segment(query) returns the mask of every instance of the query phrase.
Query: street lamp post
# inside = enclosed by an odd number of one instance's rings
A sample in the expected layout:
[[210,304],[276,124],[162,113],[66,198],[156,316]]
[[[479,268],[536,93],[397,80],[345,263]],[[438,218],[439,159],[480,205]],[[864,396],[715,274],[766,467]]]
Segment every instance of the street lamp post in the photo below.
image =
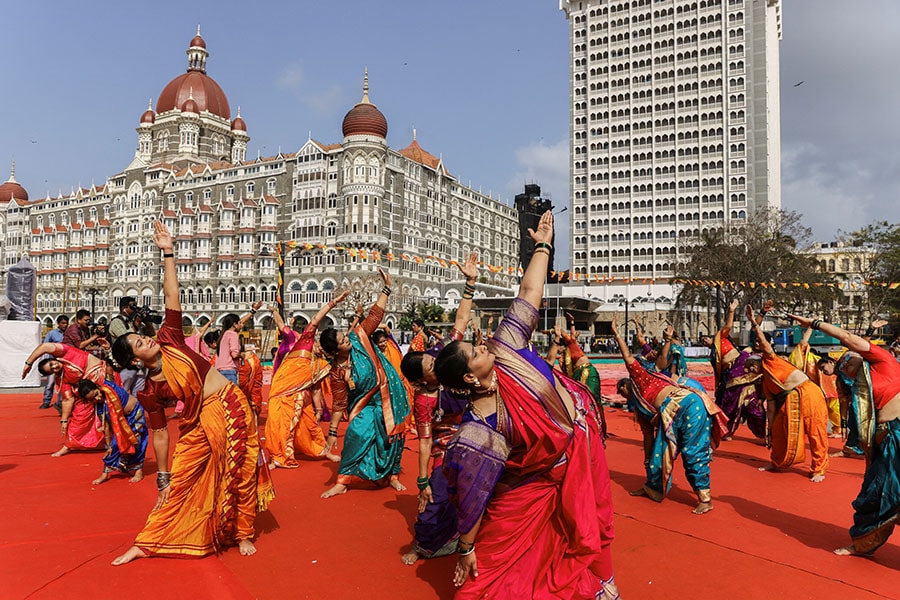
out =
[[101,291],[97,288],[92,286],[85,291],[90,294],[91,298],[91,315],[92,319],[95,319],[95,296]]

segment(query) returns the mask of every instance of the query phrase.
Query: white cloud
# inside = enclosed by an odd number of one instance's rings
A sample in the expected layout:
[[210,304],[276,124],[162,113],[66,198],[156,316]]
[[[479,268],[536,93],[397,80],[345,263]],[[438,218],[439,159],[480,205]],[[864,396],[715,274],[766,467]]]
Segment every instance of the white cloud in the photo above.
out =
[[[543,139],[515,149],[515,154],[517,162],[521,168],[507,181],[506,190],[510,197],[523,192],[525,183],[534,183],[540,185],[543,197],[552,199],[555,212],[569,207],[569,143],[567,137],[548,146]],[[556,238],[555,268],[560,269],[568,268],[570,264],[569,250],[570,246],[570,225],[571,213],[568,211],[558,215],[555,220]]]
[[344,100],[344,93],[340,86],[336,85],[316,93],[303,96],[303,100],[308,107],[316,114],[320,116],[327,116],[333,114],[338,110],[348,110],[347,104]]
[[304,80],[304,74],[301,66],[295,62],[284,67],[278,75],[276,79],[276,86],[282,89],[299,90]]

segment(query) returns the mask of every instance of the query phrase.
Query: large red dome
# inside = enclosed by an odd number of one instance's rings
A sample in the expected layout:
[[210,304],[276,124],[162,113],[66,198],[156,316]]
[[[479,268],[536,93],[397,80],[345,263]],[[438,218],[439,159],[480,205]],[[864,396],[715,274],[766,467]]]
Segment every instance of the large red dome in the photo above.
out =
[[156,107],[156,113],[160,114],[180,107],[192,96],[200,111],[206,110],[225,119],[230,121],[230,109],[226,95],[216,81],[201,71],[189,71],[172,80],[163,90],[160,95]]
[[342,124],[342,130],[345,137],[353,135],[375,135],[382,138],[386,138],[388,127],[386,119],[376,106],[367,102],[363,102],[358,104],[346,114]]
[[13,180],[0,184],[0,202],[4,203],[14,199],[28,202],[29,198],[27,191],[18,183]]

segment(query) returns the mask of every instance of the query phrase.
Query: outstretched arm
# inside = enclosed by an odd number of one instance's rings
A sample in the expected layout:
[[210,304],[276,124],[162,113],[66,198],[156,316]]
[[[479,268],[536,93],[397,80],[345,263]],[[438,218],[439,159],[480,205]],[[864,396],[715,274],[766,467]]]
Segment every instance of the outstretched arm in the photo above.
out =
[[762,320],[761,316],[756,315],[751,305],[748,304],[746,310],[747,316],[752,325],[753,330],[760,345],[761,350],[764,354],[771,355],[775,354],[774,350],[762,331],[760,326]]
[[239,322],[242,328],[253,316],[262,305],[262,301],[258,300],[252,305],[251,310],[246,313],[240,317]]
[[739,304],[738,300],[734,299],[731,303],[727,314],[724,326],[720,329],[723,338],[728,337],[732,328],[733,328],[735,312]]
[[30,371],[35,361],[43,355],[48,354],[55,356],[62,356],[65,350],[61,344],[46,342],[38,345],[26,359],[22,375],[23,380]]
[[626,365],[629,365],[635,361],[635,359],[631,354],[629,349],[625,341],[619,333],[615,319],[613,319],[611,325],[613,335],[619,347],[620,352]]
[[536,245],[527,269],[524,274],[521,283],[518,298],[527,301],[536,309],[540,309],[543,296],[543,290],[550,258],[550,245],[553,238],[553,216],[551,211],[547,211],[541,217],[536,231],[529,228],[528,231]]
[[658,355],[655,365],[657,370],[661,371],[669,366],[669,354],[673,340],[674,327],[669,325],[664,331],[663,336],[664,344]]
[[867,352],[870,348],[870,342],[862,337],[851,333],[841,328],[818,319],[814,319],[791,314],[786,315],[800,325],[800,326],[818,330],[839,340],[842,345],[855,352]]
[[550,343],[545,361],[552,366],[556,363],[559,347],[562,342],[562,334],[561,329],[558,324],[557,324],[549,335],[550,339]]
[[274,303],[267,306],[271,314],[274,322],[275,322],[277,330],[280,331],[286,326],[285,322],[280,313],[279,306]]
[[458,306],[453,328],[451,332],[451,338],[457,339],[454,335],[458,333],[458,340],[462,338],[470,317],[478,271],[477,266],[477,253],[475,252],[469,254],[464,264],[455,263],[456,265],[465,278],[465,286],[461,301]]
[[173,250],[173,242],[170,234],[165,224],[158,220],[154,222],[154,232],[152,238],[157,247],[163,252],[164,275],[163,284],[163,289],[165,305],[166,309],[180,312],[182,309],[180,302],[179,286],[177,278],[177,270]]
[[314,332],[323,318],[335,307],[349,296],[350,292],[349,290],[344,290],[335,297],[320,309],[313,317],[306,329],[309,330],[311,327]]
[[636,342],[643,348],[647,343],[645,338],[644,338],[642,330],[637,320],[638,319],[633,319],[633,321],[635,328]]

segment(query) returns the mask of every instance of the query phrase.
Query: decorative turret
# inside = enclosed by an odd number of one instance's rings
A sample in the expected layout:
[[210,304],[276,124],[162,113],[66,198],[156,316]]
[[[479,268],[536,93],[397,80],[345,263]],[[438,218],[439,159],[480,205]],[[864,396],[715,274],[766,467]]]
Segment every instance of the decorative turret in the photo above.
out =
[[342,124],[342,130],[345,138],[354,135],[369,135],[386,138],[388,127],[385,117],[369,99],[368,73],[366,68],[364,77],[363,96],[360,102],[346,114]]
[[15,180],[15,162],[13,159],[11,166],[11,173],[9,179],[0,186],[0,202],[6,203],[13,199],[27,202],[29,198],[27,191]]
[[200,31],[200,26],[198,23],[197,33],[195,37],[191,40],[190,45],[187,51],[188,59],[188,71],[198,71],[204,73],[206,72],[206,62],[208,55],[205,42],[201,36]]

